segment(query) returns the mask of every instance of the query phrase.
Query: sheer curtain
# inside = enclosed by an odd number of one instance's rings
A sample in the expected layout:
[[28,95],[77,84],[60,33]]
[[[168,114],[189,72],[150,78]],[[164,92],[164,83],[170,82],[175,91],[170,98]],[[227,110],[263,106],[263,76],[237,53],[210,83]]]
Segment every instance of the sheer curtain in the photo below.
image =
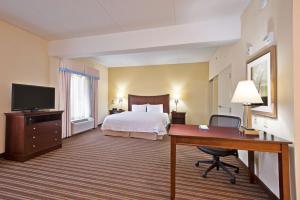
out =
[[94,127],[95,129],[98,125],[98,102],[99,104],[98,99],[98,79],[94,78],[92,78],[92,107],[92,116],[94,119]]
[[95,129],[98,125],[98,81],[100,78],[98,70],[92,67],[86,66],[79,63],[70,62],[65,60],[60,60],[59,75],[60,79],[59,84],[59,109],[64,111],[62,119],[62,137],[65,138],[72,136],[71,127],[71,122],[76,120],[80,120],[90,118],[90,117],[94,119],[94,127]]
[[71,74],[70,95],[71,121],[86,119],[90,117],[92,117],[92,82],[90,77],[76,74]]
[[60,93],[59,98],[59,109],[64,111],[62,117],[62,138],[66,138],[71,136],[71,128],[70,109],[70,87],[71,77],[71,73],[67,72],[60,69],[59,80],[59,89]]

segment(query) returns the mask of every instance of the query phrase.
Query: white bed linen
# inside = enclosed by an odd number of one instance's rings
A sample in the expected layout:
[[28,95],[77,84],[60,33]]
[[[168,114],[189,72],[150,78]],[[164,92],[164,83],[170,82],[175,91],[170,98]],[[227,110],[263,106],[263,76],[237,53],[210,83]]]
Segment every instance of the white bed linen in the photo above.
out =
[[156,133],[160,135],[168,134],[166,128],[170,121],[167,113],[163,113],[141,112],[123,112],[116,114],[110,115],[105,118],[101,129],[104,130],[120,131],[135,132],[145,132]]

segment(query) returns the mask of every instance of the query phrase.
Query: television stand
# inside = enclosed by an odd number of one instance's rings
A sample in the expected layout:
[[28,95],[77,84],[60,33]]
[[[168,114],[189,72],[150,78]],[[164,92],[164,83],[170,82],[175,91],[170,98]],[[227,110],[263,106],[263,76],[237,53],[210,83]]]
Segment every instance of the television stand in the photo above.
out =
[[[47,110],[33,109],[28,110],[30,109],[26,110],[19,111],[25,114],[32,113],[40,113],[51,112],[51,111]],[[14,113],[19,113],[17,112],[11,112]],[[56,112],[57,111],[53,111],[52,112]]]
[[5,113],[6,117],[6,138],[4,158],[9,160],[20,161],[22,162],[37,156],[62,147],[62,115],[63,111],[36,111],[34,112],[17,112]]

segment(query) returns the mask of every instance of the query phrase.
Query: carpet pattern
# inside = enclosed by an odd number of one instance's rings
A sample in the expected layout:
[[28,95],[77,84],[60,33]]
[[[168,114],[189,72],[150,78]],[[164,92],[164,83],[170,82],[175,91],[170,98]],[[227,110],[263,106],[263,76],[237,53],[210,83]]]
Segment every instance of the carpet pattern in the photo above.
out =
[[[165,200],[169,199],[170,184],[169,139],[167,135],[164,141],[152,141],[140,139],[103,136],[100,130],[96,129],[73,137],[63,141],[63,148],[43,155],[23,163],[4,160],[0,160],[0,199],[14,200],[19,199],[47,199],[51,200],[74,199],[127,200]],[[235,199],[246,200],[265,200],[270,198],[257,184],[249,184],[246,169],[241,166],[240,172],[237,176],[237,184],[233,185],[229,183],[228,177],[221,171],[213,170],[205,180],[200,174],[207,168],[207,164],[196,168],[193,164],[199,159],[210,158],[191,146],[178,146],[177,151],[176,199],[185,200],[201,199],[210,200],[231,200]],[[239,165],[235,158],[226,158],[225,161]]]

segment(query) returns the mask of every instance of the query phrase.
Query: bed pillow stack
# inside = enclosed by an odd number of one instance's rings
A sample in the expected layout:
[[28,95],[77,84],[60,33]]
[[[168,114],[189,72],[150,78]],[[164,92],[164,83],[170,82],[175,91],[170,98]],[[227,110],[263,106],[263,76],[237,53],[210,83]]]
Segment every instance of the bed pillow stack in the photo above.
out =
[[155,105],[147,104],[147,112],[158,113],[163,113],[163,104],[161,104]]
[[147,106],[146,104],[140,105],[133,104],[132,107],[132,112],[146,112]]
[[150,104],[144,104],[140,105],[134,104],[132,106],[132,112],[144,112],[159,113],[163,113],[163,104],[152,105]]

